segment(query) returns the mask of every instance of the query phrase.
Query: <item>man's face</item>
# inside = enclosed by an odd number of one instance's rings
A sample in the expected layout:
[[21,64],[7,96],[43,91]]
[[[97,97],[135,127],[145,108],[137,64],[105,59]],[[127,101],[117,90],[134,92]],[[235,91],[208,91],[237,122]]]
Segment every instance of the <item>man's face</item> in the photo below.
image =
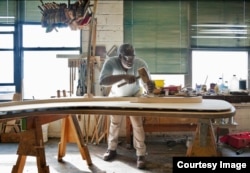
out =
[[120,55],[122,66],[126,69],[131,69],[133,65],[134,57],[136,56],[128,56],[120,54],[122,55]]

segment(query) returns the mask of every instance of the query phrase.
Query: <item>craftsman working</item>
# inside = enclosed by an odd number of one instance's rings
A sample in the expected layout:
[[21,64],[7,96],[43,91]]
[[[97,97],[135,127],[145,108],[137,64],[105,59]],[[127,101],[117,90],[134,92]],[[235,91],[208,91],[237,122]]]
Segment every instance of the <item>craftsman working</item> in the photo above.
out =
[[[100,85],[105,86],[112,86],[111,90],[109,94],[110,97],[116,96],[123,97],[136,97],[142,95],[142,85],[147,93],[152,93],[155,86],[153,81],[149,80],[145,83],[138,79],[139,74],[137,69],[144,68],[149,75],[148,67],[144,60],[143,60],[135,56],[135,51],[132,45],[128,44],[122,44],[118,50],[118,56],[112,57],[106,60],[101,71],[100,76]],[[130,116],[130,120],[133,128],[133,143],[136,150],[137,160],[137,168],[141,169],[145,168],[145,157],[146,153],[145,136],[144,130],[143,128],[142,117],[136,116]],[[111,115],[110,119],[111,121],[109,130],[108,143],[108,148],[106,152],[102,158],[106,161],[114,159],[117,154],[116,149],[117,149],[119,132],[123,116]],[[125,82],[127,83],[122,86],[118,86]]]

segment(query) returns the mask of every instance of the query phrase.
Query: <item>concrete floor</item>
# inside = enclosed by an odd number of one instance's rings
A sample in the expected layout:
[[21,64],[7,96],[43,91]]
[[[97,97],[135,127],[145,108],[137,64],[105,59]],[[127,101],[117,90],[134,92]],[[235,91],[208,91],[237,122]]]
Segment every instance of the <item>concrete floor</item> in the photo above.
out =
[[[57,159],[58,145],[59,139],[55,138],[51,139],[51,137],[45,144],[46,160],[50,170],[50,173],[118,173],[172,173],[172,156],[185,156],[186,152],[186,143],[182,141],[177,141],[176,145],[170,147],[166,138],[161,136],[157,137],[147,137],[147,150],[148,152],[146,169],[140,170],[136,168],[136,158],[134,149],[128,149],[126,144],[125,139],[121,138],[121,141],[117,151],[118,153],[117,158],[112,161],[103,161],[102,157],[107,148],[107,144],[103,142],[97,145],[92,144],[88,144],[88,148],[92,159],[93,165],[89,166],[87,165],[86,161],[82,159],[77,146],[75,143],[68,143],[65,157],[63,157],[63,162],[58,162]],[[0,143],[0,173],[3,169],[5,173],[11,172],[13,165],[15,165],[17,157],[16,153],[18,145],[17,143]],[[37,173],[36,161],[35,157],[29,156],[28,155],[24,169],[23,173]]]
[[[181,140],[176,144],[172,146],[168,143],[168,139],[163,136],[149,136],[146,141],[148,154],[147,157],[147,165],[145,170],[140,170],[136,168],[136,158],[134,149],[127,149],[125,139],[122,139],[117,151],[118,155],[116,159],[112,161],[103,161],[102,156],[106,150],[107,144],[104,142],[97,145],[92,144],[88,144],[88,148],[92,159],[93,165],[89,166],[87,165],[85,160],[82,160],[80,153],[76,144],[72,143],[67,144],[67,149],[65,157],[63,157],[63,162],[58,162],[57,159],[58,145],[59,139],[56,138],[50,139],[45,144],[46,160],[50,170],[50,173],[119,173],[172,173],[172,157],[177,156],[185,156],[186,152],[186,142]],[[13,165],[15,165],[17,157],[16,153],[18,144],[16,143],[0,143],[0,172],[8,173],[11,172]],[[36,161],[35,157],[29,156],[28,155],[24,169],[23,173],[37,173]],[[225,156],[233,156],[237,157],[244,156],[250,156],[250,152],[249,149],[244,151],[243,153],[239,155],[235,154],[235,150],[229,147],[223,147],[222,152]]]

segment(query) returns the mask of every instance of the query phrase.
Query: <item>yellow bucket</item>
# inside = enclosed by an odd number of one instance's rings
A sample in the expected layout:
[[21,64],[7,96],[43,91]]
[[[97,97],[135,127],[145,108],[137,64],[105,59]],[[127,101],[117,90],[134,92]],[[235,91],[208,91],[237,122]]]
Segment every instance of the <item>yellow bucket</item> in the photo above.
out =
[[154,80],[156,88],[160,88],[164,87],[164,80]]

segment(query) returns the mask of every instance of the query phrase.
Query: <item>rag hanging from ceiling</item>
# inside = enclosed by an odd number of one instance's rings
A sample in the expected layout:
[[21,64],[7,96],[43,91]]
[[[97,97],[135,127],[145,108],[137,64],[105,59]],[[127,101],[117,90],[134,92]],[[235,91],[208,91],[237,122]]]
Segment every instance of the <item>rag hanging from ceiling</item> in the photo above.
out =
[[42,27],[46,27],[46,32],[50,32],[55,29],[57,32],[57,28],[66,27],[70,26],[69,27],[73,30],[82,29],[90,23],[92,15],[92,11],[91,9],[90,0],[77,0],[74,4],[70,4],[70,0],[68,2],[68,6],[66,3],[62,3],[50,2],[45,3],[41,0],[40,1],[42,5],[37,7],[41,10],[42,17],[41,20]]

